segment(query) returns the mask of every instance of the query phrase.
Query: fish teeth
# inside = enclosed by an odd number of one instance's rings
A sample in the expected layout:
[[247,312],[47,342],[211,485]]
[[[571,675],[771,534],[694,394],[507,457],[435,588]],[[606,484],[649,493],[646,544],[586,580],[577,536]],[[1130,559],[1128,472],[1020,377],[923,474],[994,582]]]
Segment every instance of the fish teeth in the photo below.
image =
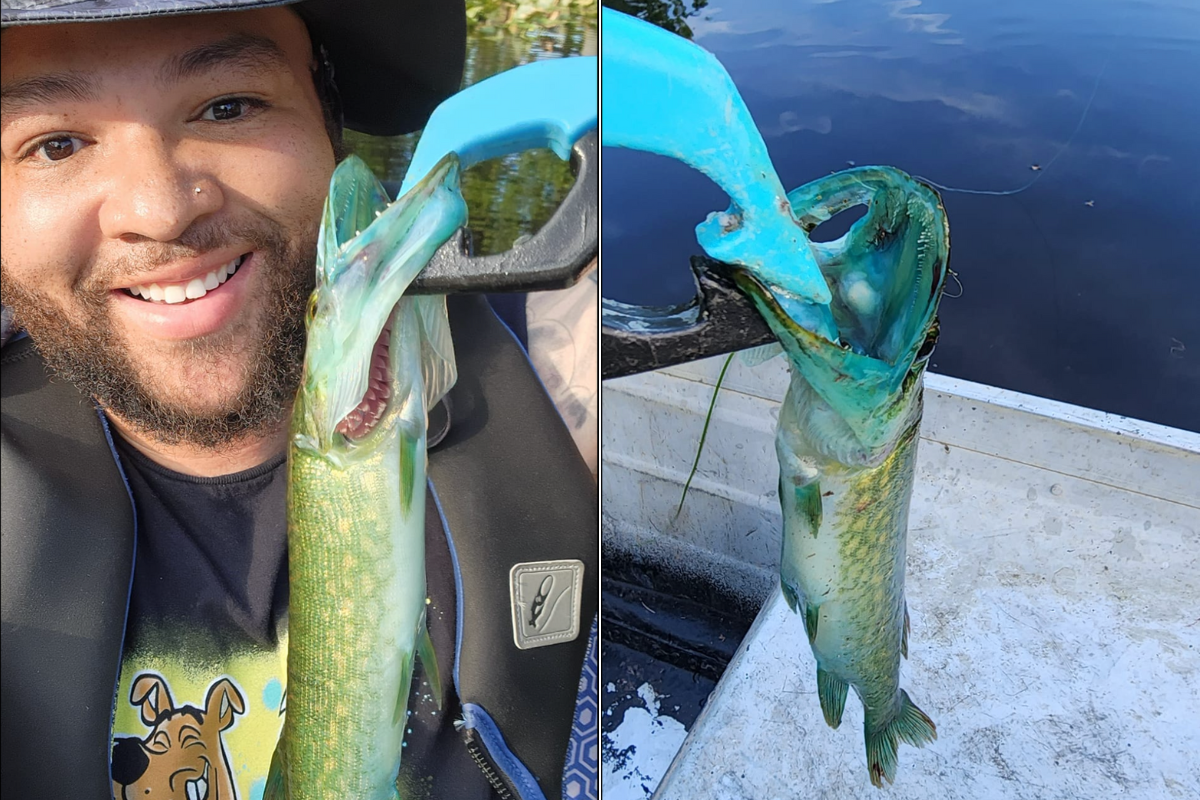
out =
[[169,304],[176,304],[203,297],[210,291],[214,290],[232,276],[243,262],[243,257],[239,257],[202,276],[178,283],[152,283],[130,287],[126,290],[133,296],[139,296],[147,301]]

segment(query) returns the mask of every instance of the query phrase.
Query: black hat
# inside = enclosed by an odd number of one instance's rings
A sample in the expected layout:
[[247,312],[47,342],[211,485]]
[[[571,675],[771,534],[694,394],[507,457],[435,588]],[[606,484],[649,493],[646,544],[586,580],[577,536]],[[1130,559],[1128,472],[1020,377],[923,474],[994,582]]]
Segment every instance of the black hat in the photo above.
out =
[[464,69],[466,24],[463,0],[247,0],[0,0],[0,23],[5,28],[16,25],[115,20],[164,15],[230,11],[294,4],[316,39],[326,48],[340,93],[347,127],[374,135],[393,135],[413,131],[423,126],[436,105],[459,89]]

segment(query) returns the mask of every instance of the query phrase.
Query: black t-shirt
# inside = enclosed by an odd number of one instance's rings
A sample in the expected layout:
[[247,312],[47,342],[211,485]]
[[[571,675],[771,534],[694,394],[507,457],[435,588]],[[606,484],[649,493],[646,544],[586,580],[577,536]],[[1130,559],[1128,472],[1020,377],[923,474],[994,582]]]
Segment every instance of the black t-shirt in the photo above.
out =
[[[188,476],[163,468],[120,439],[116,440],[134,499],[137,516],[137,547],[114,725],[113,776],[118,788],[131,797],[184,779],[198,797],[213,785],[239,800],[260,797],[285,710],[287,617],[286,464],[283,455],[241,473],[209,478]],[[434,505],[426,502],[428,622],[443,680],[443,704],[439,711],[419,661],[409,702],[410,722],[405,739],[401,778],[405,797],[491,800],[495,795],[452,724],[462,716],[453,687],[456,597],[452,559]]]

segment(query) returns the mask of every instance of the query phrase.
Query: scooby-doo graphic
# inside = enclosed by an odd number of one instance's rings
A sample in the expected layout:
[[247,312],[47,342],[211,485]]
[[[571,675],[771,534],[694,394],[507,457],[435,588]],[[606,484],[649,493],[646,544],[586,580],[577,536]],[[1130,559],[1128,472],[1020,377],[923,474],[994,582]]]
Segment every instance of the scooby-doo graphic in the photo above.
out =
[[236,716],[245,713],[245,701],[239,688],[228,678],[217,679],[208,690],[202,710],[190,705],[175,706],[166,680],[158,674],[146,672],[135,676],[129,698],[132,705],[140,708],[141,720],[152,729],[144,738],[124,737],[115,740],[111,760],[114,796],[122,800],[161,800],[237,800],[237,793],[221,734],[234,724]]

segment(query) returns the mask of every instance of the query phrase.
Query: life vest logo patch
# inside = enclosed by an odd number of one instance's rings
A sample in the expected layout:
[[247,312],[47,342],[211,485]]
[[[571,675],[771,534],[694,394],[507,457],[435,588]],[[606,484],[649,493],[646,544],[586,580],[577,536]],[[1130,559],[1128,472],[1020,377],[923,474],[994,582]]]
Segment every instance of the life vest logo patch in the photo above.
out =
[[518,563],[510,569],[510,594],[515,645],[520,649],[530,649],[573,640],[578,636],[580,628],[580,603],[584,566],[582,560],[564,560]]

